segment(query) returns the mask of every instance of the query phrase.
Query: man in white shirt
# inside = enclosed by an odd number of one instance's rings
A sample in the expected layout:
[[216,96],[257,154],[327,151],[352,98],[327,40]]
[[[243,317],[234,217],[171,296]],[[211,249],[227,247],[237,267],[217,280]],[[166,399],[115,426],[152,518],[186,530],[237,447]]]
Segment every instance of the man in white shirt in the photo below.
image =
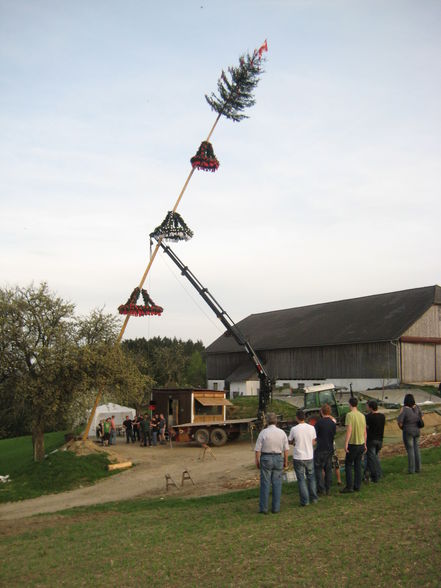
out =
[[293,462],[298,484],[301,506],[306,506],[311,503],[316,503],[318,498],[317,496],[316,481],[314,469],[314,446],[316,442],[316,432],[314,426],[305,423],[305,415],[303,410],[299,409],[297,412],[296,417],[298,424],[291,428],[288,440],[294,445],[293,456]]
[[268,413],[267,418],[268,426],[260,432],[255,445],[255,458],[256,466],[260,471],[260,486],[259,513],[268,514],[268,506],[270,487],[272,488],[272,512],[277,514],[280,510],[280,505],[282,489],[282,476],[283,468],[287,467],[288,461],[289,446],[287,437],[284,431],[276,426],[277,422],[277,416],[273,413]]

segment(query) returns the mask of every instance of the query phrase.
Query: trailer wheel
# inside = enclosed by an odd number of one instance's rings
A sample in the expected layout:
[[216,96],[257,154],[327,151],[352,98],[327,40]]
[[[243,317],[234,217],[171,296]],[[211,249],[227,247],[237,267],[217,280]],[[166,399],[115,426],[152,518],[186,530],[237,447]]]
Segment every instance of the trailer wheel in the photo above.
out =
[[228,437],[228,436],[225,430],[221,428],[214,428],[211,432],[210,438],[211,442],[214,446],[222,446],[226,444]]
[[209,432],[207,429],[201,428],[202,429],[197,429],[197,430],[194,435],[194,438],[196,442],[202,445],[204,445],[208,443],[210,438]]

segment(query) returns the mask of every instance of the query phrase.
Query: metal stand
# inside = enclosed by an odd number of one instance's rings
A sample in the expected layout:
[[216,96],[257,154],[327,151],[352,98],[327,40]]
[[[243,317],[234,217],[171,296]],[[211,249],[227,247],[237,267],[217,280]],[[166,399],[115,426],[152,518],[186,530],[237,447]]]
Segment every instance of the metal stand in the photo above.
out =
[[216,458],[213,452],[210,447],[206,444],[201,444],[201,446],[203,449],[203,451],[201,457],[198,459],[201,459],[203,461],[205,459],[205,455],[208,450],[209,456],[210,454],[212,458],[216,460]]
[[184,484],[185,479],[186,480],[190,480],[194,486],[195,484],[190,475],[188,471],[189,470],[184,470],[183,474],[182,472],[181,488]]
[[171,476],[170,474],[165,474],[166,486],[166,490],[167,492],[170,486],[175,486],[173,487],[178,488],[177,484],[175,482]]

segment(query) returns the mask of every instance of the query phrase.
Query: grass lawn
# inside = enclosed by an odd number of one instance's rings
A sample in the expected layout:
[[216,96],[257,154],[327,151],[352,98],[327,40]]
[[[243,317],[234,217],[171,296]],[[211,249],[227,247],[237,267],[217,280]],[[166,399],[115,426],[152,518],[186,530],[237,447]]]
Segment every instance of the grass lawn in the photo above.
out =
[[193,499],[136,500],[67,511],[57,515],[45,515],[26,520],[0,523],[0,586],[105,586],[116,583],[123,586],[184,587],[364,586],[440,586],[441,522],[441,448],[423,450],[423,471],[420,475],[407,476],[407,461],[404,456],[383,460],[385,476],[381,484],[364,486],[359,494],[341,495],[333,488],[334,494],[307,508],[299,508],[297,484],[284,486],[281,514],[264,516],[257,514],[258,490],[249,490],[216,497]]
[[95,482],[99,478],[111,475],[106,468],[109,459],[104,455],[92,455],[79,457],[70,452],[61,451],[50,453],[64,444],[64,431],[45,434],[45,449],[48,457],[41,463],[33,462],[32,441],[30,436],[0,440],[0,475],[10,474],[12,482],[0,484],[0,503],[25,499],[51,493],[63,491]]

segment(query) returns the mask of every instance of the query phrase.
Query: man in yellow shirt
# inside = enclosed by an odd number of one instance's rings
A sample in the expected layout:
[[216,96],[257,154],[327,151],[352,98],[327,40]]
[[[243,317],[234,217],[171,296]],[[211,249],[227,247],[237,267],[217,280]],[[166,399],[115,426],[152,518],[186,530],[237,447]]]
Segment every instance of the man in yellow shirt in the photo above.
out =
[[[362,478],[362,458],[363,454],[366,450],[366,440],[367,436],[365,416],[357,409],[358,401],[356,397],[349,398],[350,410],[346,416],[345,424],[347,428],[346,432],[345,443],[346,458],[345,459],[346,485],[340,492],[343,493],[350,493],[360,490]],[[354,478],[353,475],[353,468],[354,470]]]

